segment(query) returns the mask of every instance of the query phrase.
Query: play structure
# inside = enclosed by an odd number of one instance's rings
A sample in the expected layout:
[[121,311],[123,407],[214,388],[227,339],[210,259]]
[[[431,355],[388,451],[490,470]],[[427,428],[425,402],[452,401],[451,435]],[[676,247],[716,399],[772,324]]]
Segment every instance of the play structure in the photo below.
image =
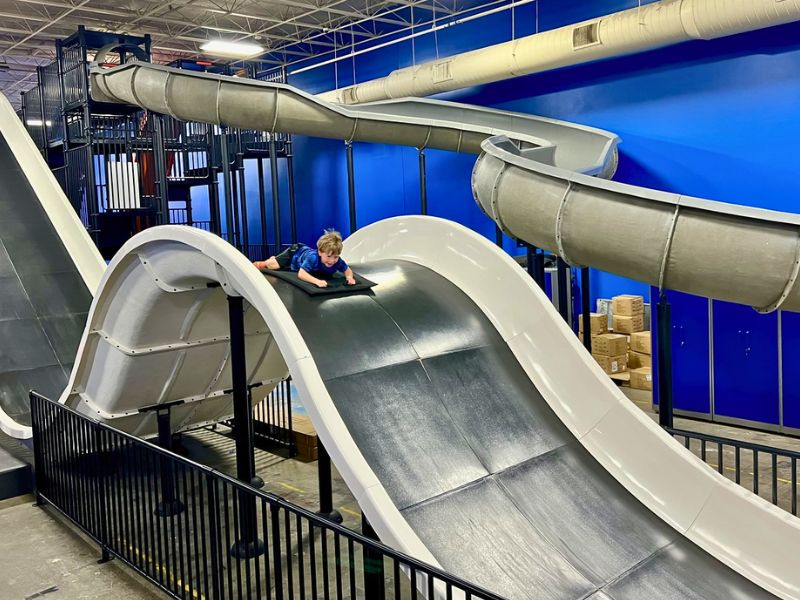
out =
[[[376,283],[371,292],[317,298],[255,269],[247,258],[221,238],[191,227],[169,226],[148,229],[128,241],[105,268],[65,198],[6,103],[1,120],[9,167],[3,186],[17,185],[13,206],[25,197],[38,233],[23,241],[2,230],[11,265],[26,259],[34,270],[43,239],[69,262],[93,298],[61,403],[138,436],[156,433],[155,405],[170,405],[173,431],[221,420],[231,414],[230,347],[227,298],[243,298],[248,385],[258,385],[256,399],[290,373],[325,447],[383,542],[511,598],[716,598],[799,597],[800,581],[793,560],[800,547],[800,527],[793,518],[707,468],[629,402],[597,366],[539,288],[501,249],[460,225],[430,217],[398,217],[364,227],[346,239],[344,255],[355,270]],[[761,309],[796,308],[797,217],[665,194],[603,180],[614,173],[616,136],[598,130],[535,117],[433,101],[403,100],[347,108],[331,105],[287,86],[186,72],[140,63],[92,71],[94,94],[103,102],[126,102],[183,119],[293,133],[480,153],[472,185],[480,206],[509,234],[555,252],[573,264],[596,266],[654,283],[750,304]],[[641,225],[641,235],[663,239],[662,251],[633,263],[618,245],[602,245],[603,215],[612,210]],[[734,259],[728,244],[751,244],[774,253],[769,271],[738,262],[740,271],[762,283],[739,287],[726,269]],[[31,436],[18,401],[3,395],[0,425],[17,438]],[[27,337],[2,338],[23,349]],[[715,244],[706,244],[708,227],[715,227]],[[11,194],[5,193],[0,208],[11,206]],[[586,237],[590,221],[599,237]],[[20,368],[3,376],[22,378]],[[701,222],[705,235],[692,234]]]

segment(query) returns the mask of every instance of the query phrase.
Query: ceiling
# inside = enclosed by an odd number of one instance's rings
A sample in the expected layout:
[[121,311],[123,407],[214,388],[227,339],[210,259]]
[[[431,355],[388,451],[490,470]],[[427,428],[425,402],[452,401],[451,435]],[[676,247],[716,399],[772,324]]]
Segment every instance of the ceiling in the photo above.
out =
[[20,94],[36,84],[36,66],[51,63],[55,56],[54,41],[75,33],[79,24],[95,30],[136,35],[151,34],[154,62],[167,63],[176,59],[202,56],[199,45],[210,39],[244,40],[256,42],[268,49],[267,64],[285,64],[321,55],[327,57],[364,42],[427,24],[487,5],[504,4],[509,0],[174,0],[168,3],[161,0],[0,0],[0,90],[19,108]]

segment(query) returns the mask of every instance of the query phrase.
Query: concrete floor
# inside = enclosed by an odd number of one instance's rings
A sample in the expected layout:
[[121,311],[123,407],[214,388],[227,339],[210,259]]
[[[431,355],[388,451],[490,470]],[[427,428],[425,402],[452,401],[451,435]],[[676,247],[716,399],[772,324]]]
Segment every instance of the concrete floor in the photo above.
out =
[[[0,557],[0,599],[31,599],[39,597],[73,599],[109,598],[113,593],[115,600],[166,598],[161,593],[118,561],[98,565],[99,552],[97,546],[86,539],[51,510],[32,506],[33,497],[25,496],[0,503]],[[286,458],[257,449],[255,470],[265,481],[265,489],[312,511],[319,509],[317,463]],[[223,425],[216,430],[204,429],[184,435],[179,445],[180,452],[192,459],[235,476],[235,446]],[[800,451],[800,440],[772,434],[678,418],[675,427]],[[344,525],[358,531],[361,524],[358,504],[333,468],[333,503],[344,519]],[[786,463],[780,462],[777,483],[777,503],[788,510],[791,506],[791,480]],[[655,420],[659,417],[651,408],[650,393],[623,387],[623,392],[638,406]],[[771,466],[762,458],[759,462],[759,494],[771,501]],[[741,462],[744,483],[751,487],[754,479],[752,457],[742,455]],[[733,452],[726,449],[723,453],[723,473],[733,479]],[[717,448],[708,446],[706,460],[714,469],[718,464]],[[692,447],[693,451],[699,455],[699,447]]]

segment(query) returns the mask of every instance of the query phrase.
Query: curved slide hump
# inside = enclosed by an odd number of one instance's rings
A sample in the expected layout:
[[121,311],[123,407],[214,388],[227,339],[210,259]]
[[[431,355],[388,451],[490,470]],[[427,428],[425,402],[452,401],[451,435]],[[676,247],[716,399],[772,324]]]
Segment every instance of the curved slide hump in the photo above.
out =
[[105,268],[105,264],[52,174],[5,96],[0,95],[0,430],[15,437],[28,437],[30,422],[28,392],[32,387],[53,398],[61,393],[66,383],[93,294]]
[[710,470],[630,403],[591,359],[547,299],[516,263],[484,238],[454,223],[428,217],[407,217],[378,222],[346,239],[344,252],[353,267],[378,284],[370,291],[338,296],[313,296],[257,270],[229,244],[206,232],[183,226],[154,227],[133,237],[112,261],[96,296],[64,403],[139,435],[156,431],[152,413],[138,413],[140,406],[183,400],[172,412],[176,428],[219,419],[230,411],[226,295],[245,298],[249,381],[265,392],[288,371],[333,461],[383,541],[510,598],[748,598],[800,596],[800,577],[793,559],[800,550],[800,527],[797,520]]

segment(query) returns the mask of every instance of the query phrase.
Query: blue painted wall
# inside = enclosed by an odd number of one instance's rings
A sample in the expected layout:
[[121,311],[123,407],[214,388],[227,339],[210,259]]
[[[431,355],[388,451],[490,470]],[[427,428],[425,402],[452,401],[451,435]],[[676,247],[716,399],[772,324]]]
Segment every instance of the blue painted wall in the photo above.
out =
[[[610,130],[621,136],[619,168],[615,178],[628,183],[734,203],[794,212],[800,209],[796,140],[800,139],[800,23],[709,41],[696,41],[636,55],[552,71],[443,94],[442,98],[559,118]],[[313,93],[387,75],[392,70],[435,58],[509,40],[512,34],[511,12],[505,12],[424,36],[348,60],[290,76],[290,83]],[[312,243],[324,227],[334,226],[348,233],[347,192],[344,146],[341,142],[296,136],[294,144],[300,240]],[[417,212],[419,183],[416,150],[398,147],[355,144],[355,168],[359,226],[387,216]],[[428,186],[430,214],[457,220],[494,240],[494,226],[477,208],[470,194],[469,179],[474,157],[428,150]],[[637,6],[638,0],[589,0],[567,3],[556,0],[541,0],[516,10],[513,21],[514,35],[521,36]],[[725,396],[724,380],[737,365],[768,364],[771,379],[777,362],[774,346],[775,317],[746,314],[751,334],[748,347],[764,349],[765,357],[718,357],[714,385]],[[650,294],[649,286],[610,274],[593,272],[592,297],[608,297],[620,293]],[[699,337],[708,335],[707,315],[690,300],[675,296],[675,317],[687,332],[692,327]],[[791,318],[785,321],[783,347],[784,377],[798,370],[785,363],[794,363],[800,340],[800,326]],[[676,389],[693,389],[693,410],[708,406],[700,391],[708,386],[706,363],[694,366],[695,379],[676,382]],[[719,325],[715,319],[713,336],[722,343],[745,316],[721,307]],[[763,408],[751,413],[773,420],[776,389],[767,381]],[[800,408],[796,407],[790,421],[798,427]],[[515,244],[506,240],[505,249],[516,254]],[[692,352],[703,343],[699,338],[691,344]],[[685,361],[704,360],[686,353]],[[735,406],[728,412],[747,417]],[[259,231],[253,216],[250,230]]]

